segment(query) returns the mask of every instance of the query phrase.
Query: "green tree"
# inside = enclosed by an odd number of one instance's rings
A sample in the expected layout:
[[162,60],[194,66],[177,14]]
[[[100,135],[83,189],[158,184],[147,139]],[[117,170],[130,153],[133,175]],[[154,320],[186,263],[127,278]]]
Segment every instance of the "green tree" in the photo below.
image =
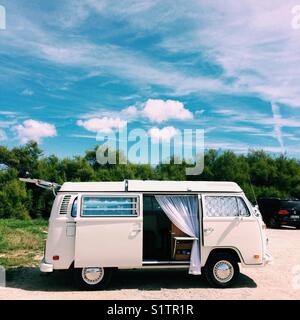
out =
[[29,213],[30,202],[31,200],[30,196],[27,192],[24,184],[20,182],[17,178],[17,171],[14,169],[8,169],[10,170],[0,172],[0,218],[13,218],[28,219],[30,218]]
[[120,164],[119,159],[125,157],[122,153],[117,151],[113,153],[116,159],[116,164],[99,164],[96,157],[98,147],[87,151],[84,156],[61,159],[53,155],[44,156],[41,150],[35,142],[30,142],[23,146],[10,149],[0,145],[0,218],[6,218],[13,217],[25,219],[49,216],[54,197],[52,193],[48,191],[29,184],[22,183],[18,179],[30,172],[33,177],[55,182],[62,184],[66,181],[120,181],[126,179],[139,179],[143,180],[154,179],[162,180],[231,181],[237,182],[245,192],[248,198],[254,203],[255,197],[295,197],[300,198],[300,161],[283,155],[273,156],[263,151],[251,151],[246,155],[239,155],[229,151],[224,152],[213,150],[207,150],[204,157],[204,169],[201,174],[193,176],[186,176],[185,168],[189,165],[184,161],[178,165],[173,157],[168,164],[161,163],[156,166],[135,163]]

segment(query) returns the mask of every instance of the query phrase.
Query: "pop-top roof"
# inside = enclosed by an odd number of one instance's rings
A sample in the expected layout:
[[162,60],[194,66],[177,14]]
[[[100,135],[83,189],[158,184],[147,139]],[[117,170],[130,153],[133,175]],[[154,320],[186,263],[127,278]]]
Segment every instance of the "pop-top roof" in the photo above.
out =
[[60,189],[61,192],[124,192],[128,191],[135,192],[206,192],[242,192],[242,190],[236,183],[232,182],[199,181],[169,181],[147,180],[125,180],[121,182],[76,182],[74,183],[70,182],[64,183]]

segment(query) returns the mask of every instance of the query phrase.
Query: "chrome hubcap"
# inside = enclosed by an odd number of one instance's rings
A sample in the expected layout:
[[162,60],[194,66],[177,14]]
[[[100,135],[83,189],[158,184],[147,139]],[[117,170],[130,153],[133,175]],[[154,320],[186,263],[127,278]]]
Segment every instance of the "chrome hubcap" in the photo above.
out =
[[93,267],[89,267],[87,268],[83,268],[82,271],[82,277],[85,282],[90,285],[94,285],[100,283],[104,276],[104,268]]
[[234,274],[234,269],[231,263],[225,260],[221,260],[216,263],[213,269],[214,276],[219,282],[224,283],[225,283],[231,280]]

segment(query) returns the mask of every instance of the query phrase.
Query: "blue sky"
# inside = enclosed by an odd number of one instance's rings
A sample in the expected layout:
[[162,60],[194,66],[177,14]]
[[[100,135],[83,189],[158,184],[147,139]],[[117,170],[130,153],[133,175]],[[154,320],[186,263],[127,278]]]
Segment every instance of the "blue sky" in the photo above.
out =
[[98,131],[106,133],[127,122],[129,128],[143,128],[151,134],[153,128],[163,136],[172,135],[173,129],[198,128],[205,130],[205,144],[207,148],[228,149],[238,152],[245,152],[249,149],[262,149],[274,153],[286,152],[290,156],[300,157],[300,29],[292,28],[292,9],[298,1],[225,1],[192,0],[188,1],[124,0],[119,2],[88,0],[69,1],[63,0],[42,1],[0,0],[0,4],[6,6],[7,28],[0,31],[0,143],[10,147],[22,144],[31,139],[37,140],[46,154],[55,154],[61,157],[80,154],[97,144],[95,137]]

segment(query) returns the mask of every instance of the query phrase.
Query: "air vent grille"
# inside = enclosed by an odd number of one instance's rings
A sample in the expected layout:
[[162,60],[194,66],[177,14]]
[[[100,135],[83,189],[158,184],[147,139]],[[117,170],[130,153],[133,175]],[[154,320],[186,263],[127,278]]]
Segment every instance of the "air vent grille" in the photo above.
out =
[[67,214],[68,210],[69,203],[71,198],[71,195],[65,195],[62,201],[60,209],[60,214]]

